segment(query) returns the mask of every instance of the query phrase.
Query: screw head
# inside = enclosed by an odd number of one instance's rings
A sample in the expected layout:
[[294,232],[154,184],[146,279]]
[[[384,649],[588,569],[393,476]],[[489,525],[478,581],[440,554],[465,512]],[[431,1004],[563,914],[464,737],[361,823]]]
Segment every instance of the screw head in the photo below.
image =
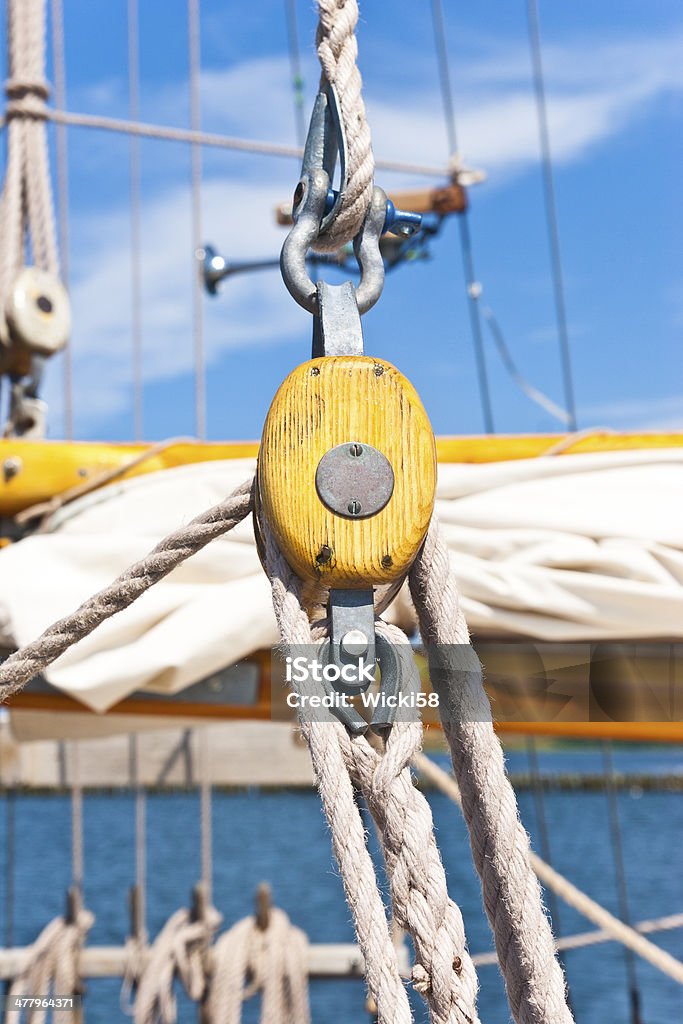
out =
[[363,449],[362,445],[358,443],[354,442],[349,447],[349,454],[353,457],[358,457],[362,455]]
[[321,565],[329,563],[333,554],[333,549],[328,545],[322,545],[316,557],[317,564]]
[[8,482],[16,476],[22,469],[22,460],[18,457],[14,457],[13,456],[5,459],[2,465],[2,471],[5,482]]
[[359,500],[354,498],[350,500],[347,507],[350,515],[356,516],[360,514],[362,510],[361,504]]
[[345,654],[358,657],[362,656],[368,650],[368,639],[361,629],[352,629],[345,633],[340,642],[341,649]]

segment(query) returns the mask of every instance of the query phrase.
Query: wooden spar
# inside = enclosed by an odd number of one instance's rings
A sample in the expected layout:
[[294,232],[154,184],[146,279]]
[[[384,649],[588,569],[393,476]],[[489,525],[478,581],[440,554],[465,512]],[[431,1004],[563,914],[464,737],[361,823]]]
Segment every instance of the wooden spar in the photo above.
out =
[[[104,472],[120,470],[154,446],[148,444],[50,441],[34,441],[10,438],[0,440],[0,516],[11,517],[32,505],[43,502]],[[444,463],[478,464],[538,457],[560,443],[564,444],[561,457],[574,454],[683,447],[683,433],[620,433],[595,430],[592,434],[544,434],[440,437],[436,439],[437,461]],[[126,479],[159,470],[207,461],[256,458],[260,444],[255,441],[223,443],[180,441],[125,469],[119,479]]]
[[[308,974],[313,978],[358,979],[364,977],[364,962],[359,947],[352,943],[310,944],[308,954]],[[93,946],[84,948],[80,954],[79,965],[81,976],[86,979],[123,977],[129,953],[125,946]],[[32,947],[0,948],[0,981],[12,980],[20,973]],[[410,967],[408,948],[404,945],[397,949],[400,973],[405,977],[409,977]],[[209,962],[212,955],[209,949]]]
[[[468,205],[467,193],[464,187],[454,182],[445,186],[431,189],[422,189],[404,190],[390,193],[388,197],[394,204],[397,209],[423,214],[430,213],[443,216],[453,213],[462,213],[467,209]],[[293,222],[291,209],[292,205],[291,200],[277,205],[275,212],[277,224],[283,226],[291,226]]]

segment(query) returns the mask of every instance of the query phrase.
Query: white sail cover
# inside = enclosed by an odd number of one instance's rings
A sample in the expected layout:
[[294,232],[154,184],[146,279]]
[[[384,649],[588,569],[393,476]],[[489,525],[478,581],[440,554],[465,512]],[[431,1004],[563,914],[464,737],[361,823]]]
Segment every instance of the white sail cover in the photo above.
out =
[[[474,636],[567,641],[683,638],[683,449],[556,456],[481,465],[443,464],[439,467],[437,512],[460,586],[464,611]],[[260,648],[270,647],[277,639],[268,586],[256,553],[249,519],[229,535],[210,544],[126,610],[61,657],[45,674],[50,682],[95,711],[104,711],[136,689],[172,694]],[[146,475],[106,487],[65,507],[54,516],[47,530],[0,550],[0,626],[4,619],[7,643],[21,645],[33,639],[52,622],[68,613],[151,549],[165,535],[222,498],[254,472],[253,459],[194,464]],[[410,613],[403,593],[394,613],[400,620]]]

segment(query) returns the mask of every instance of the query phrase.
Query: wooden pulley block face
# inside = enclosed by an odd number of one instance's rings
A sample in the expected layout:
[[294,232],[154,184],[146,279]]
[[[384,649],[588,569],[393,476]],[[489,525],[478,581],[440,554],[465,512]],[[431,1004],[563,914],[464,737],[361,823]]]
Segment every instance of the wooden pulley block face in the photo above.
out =
[[32,353],[48,357],[60,351],[67,343],[71,325],[70,305],[67,293],[60,281],[54,275],[35,267],[24,267],[15,279],[7,301],[6,314],[13,340]]
[[281,385],[266,417],[257,467],[257,500],[260,511],[271,527],[284,557],[302,579],[318,581],[329,587],[348,589],[388,584],[403,578],[423,542],[432,514],[436,482],[436,457],[434,436],[426,413],[413,386],[394,366],[382,360],[361,356],[339,356],[314,359],[296,368]]

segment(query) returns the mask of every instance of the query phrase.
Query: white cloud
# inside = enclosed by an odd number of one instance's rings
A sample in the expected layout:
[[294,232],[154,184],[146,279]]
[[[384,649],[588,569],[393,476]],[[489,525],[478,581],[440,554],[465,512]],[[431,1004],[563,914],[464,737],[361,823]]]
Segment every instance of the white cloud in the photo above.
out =
[[683,394],[651,399],[627,399],[610,401],[579,409],[581,422],[609,426],[620,429],[670,432],[683,431]]
[[[682,41],[667,36],[597,46],[583,42],[545,48],[553,151],[558,162],[574,160],[620,131],[666,91],[683,89]],[[72,207],[72,300],[75,322],[73,345],[80,418],[91,427],[130,405],[130,268],[128,195],[120,206],[89,220]],[[194,363],[191,342],[191,250],[190,209],[186,160],[165,190],[143,204],[143,311],[145,380],[159,380],[188,372]],[[538,161],[538,139],[526,52],[493,50],[458,70],[459,139],[467,161],[493,171],[498,182]],[[273,206],[287,196],[293,177],[290,163],[204,151],[205,179],[202,195],[206,238],[222,244],[228,257],[252,258],[278,254],[283,236],[272,215]],[[288,63],[284,57],[243,62],[226,70],[205,70],[202,83],[205,128],[278,141],[292,141],[293,121]],[[274,344],[300,331],[304,317],[287,295],[277,272],[234,278],[217,304],[207,303],[207,359],[209,363],[230,347]],[[396,89],[389,100],[370,82],[367,98],[377,156],[424,163],[445,164],[445,144],[439,97],[434,89]],[[145,116],[163,123],[184,123],[188,87],[182,82],[145,97]],[[648,409],[608,412],[606,407],[587,418],[631,419],[649,415]],[[167,159],[165,181],[181,150],[159,144],[159,159]],[[62,402],[54,375],[48,375],[48,397],[57,416]],[[384,174],[381,181],[388,187],[406,180]],[[111,82],[101,84],[102,96],[112,92]],[[95,82],[90,97],[99,95]]]

